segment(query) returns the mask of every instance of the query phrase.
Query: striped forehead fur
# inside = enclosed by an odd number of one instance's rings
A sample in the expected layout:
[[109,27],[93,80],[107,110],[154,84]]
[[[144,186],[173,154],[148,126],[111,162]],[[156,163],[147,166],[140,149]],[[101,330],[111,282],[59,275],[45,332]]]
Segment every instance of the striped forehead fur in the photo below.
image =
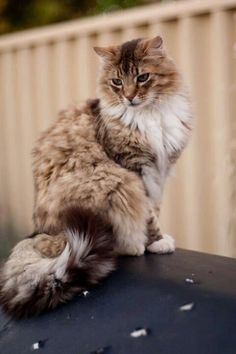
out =
[[137,60],[135,56],[135,51],[139,42],[141,41],[140,37],[139,39],[135,39],[124,43],[121,47],[121,51],[119,64],[121,67],[124,73],[127,74],[133,69],[131,68],[135,68],[136,60]]

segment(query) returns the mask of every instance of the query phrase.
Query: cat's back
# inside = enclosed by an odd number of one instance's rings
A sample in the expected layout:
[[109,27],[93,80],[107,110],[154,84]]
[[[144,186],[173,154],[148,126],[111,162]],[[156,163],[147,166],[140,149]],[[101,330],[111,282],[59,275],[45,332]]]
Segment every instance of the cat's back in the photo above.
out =
[[74,106],[68,108],[60,112],[56,121],[45,131],[39,137],[32,152],[33,160],[33,168],[34,176],[53,167],[55,170],[55,166],[62,166],[75,159],[78,161],[87,158],[89,154],[103,154],[101,147],[98,143],[96,137],[94,115],[91,106],[91,102],[85,102],[84,104],[78,107]]
[[46,131],[42,132],[40,136],[35,145],[35,150],[47,147],[65,147],[71,145],[78,144],[81,140],[85,139],[93,140],[95,136],[94,131],[93,117],[90,113],[89,108],[84,104],[79,107],[73,106],[61,111],[58,115],[56,120]]

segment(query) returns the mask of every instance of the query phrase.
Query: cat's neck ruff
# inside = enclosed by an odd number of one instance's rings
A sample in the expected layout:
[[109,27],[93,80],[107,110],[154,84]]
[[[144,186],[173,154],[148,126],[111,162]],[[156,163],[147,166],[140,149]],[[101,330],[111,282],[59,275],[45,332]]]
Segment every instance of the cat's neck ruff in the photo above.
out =
[[189,103],[189,99],[185,93],[181,92],[174,95],[163,97],[147,105],[133,106],[129,106],[127,107],[122,104],[118,104],[112,107],[106,104],[106,102],[101,102],[102,113],[107,117],[115,119],[119,119],[124,125],[129,127],[132,129],[138,129],[141,134],[145,134],[147,127],[151,121],[155,120],[155,124],[162,126],[173,124],[177,120],[181,120],[187,123],[191,119],[191,115],[189,116],[190,110]]
[[185,145],[188,138],[188,131],[186,131],[186,126],[191,128],[192,116],[188,96],[184,91],[170,96],[163,97],[150,105],[133,107],[126,107],[123,105],[119,105],[111,107],[102,104],[102,115],[104,115],[110,119],[118,119],[126,126],[133,130],[137,130],[151,142],[151,145],[155,145],[155,150],[160,151],[161,146],[165,146],[165,150],[175,150],[177,151]]

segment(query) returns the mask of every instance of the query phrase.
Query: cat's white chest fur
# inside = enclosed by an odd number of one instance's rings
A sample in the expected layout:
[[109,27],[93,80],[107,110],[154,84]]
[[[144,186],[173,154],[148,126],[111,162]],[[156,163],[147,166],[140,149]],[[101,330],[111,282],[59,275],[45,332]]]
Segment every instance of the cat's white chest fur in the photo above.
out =
[[187,142],[189,133],[185,126],[190,125],[192,118],[190,110],[188,98],[183,94],[177,94],[170,97],[166,98],[154,105],[145,107],[140,109],[131,107],[124,113],[121,119],[124,124],[129,126],[134,129],[138,129],[140,132],[146,139],[159,159],[158,164],[160,168],[163,168],[164,160],[168,158],[173,152],[182,150]]
[[186,127],[191,125],[192,116],[191,113],[188,99],[185,94],[179,94],[167,98],[152,106],[148,106],[141,109],[130,107],[121,118],[125,125],[127,125],[134,129],[138,129],[147,141],[157,158],[157,162],[156,166],[150,167],[144,167],[143,174],[143,179],[150,195],[154,200],[160,201],[164,185],[165,180],[169,172],[170,166],[169,158],[175,153],[182,151],[188,141],[189,131]]

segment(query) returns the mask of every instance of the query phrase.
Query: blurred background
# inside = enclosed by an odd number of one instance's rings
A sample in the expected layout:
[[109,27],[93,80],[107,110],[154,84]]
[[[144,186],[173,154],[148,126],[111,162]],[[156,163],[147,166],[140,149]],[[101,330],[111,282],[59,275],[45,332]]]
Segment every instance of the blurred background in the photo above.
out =
[[193,0],[185,1],[111,0],[30,0],[26,1],[12,0],[0,0],[0,203],[0,257],[4,257],[15,242],[30,233],[33,229],[31,218],[33,207],[33,185],[31,169],[31,151],[34,143],[40,132],[48,127],[56,118],[58,111],[72,103],[78,103],[86,98],[95,96],[98,65],[98,61],[92,49],[95,45],[117,44],[134,38],[161,35],[171,56],[175,59],[190,88],[196,122],[191,142],[178,162],[174,175],[170,178],[165,192],[161,217],[163,230],[175,236],[179,247],[223,255],[236,257],[236,75],[236,0]]

